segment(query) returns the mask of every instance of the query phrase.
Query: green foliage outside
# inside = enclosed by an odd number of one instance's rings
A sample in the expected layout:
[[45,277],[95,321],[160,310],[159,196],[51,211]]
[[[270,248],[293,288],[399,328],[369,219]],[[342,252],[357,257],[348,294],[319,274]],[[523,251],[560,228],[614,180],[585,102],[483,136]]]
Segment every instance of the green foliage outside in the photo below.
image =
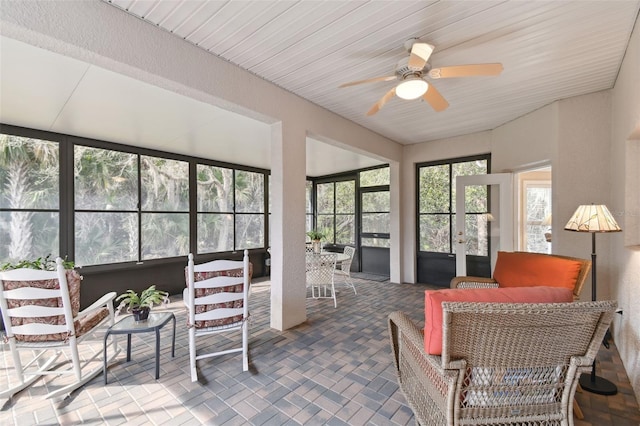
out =
[[[75,208],[75,264],[86,265],[116,263],[185,255],[189,252],[189,164],[184,161],[134,154],[106,149],[74,145],[74,186],[73,201]],[[0,262],[10,262],[32,258],[38,253],[57,252],[59,248],[59,143],[2,134],[0,138],[0,207],[14,210],[0,213]],[[197,165],[197,175],[199,252],[213,252],[264,246],[264,174],[229,169]],[[139,245],[143,249],[139,257]]]

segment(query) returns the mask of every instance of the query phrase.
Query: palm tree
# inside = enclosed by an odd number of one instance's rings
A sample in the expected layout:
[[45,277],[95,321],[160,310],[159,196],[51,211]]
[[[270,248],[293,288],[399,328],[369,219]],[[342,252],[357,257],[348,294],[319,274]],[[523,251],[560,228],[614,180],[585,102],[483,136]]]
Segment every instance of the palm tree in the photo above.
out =
[[[57,208],[59,156],[57,143],[4,134],[0,134],[0,157],[2,192],[0,204],[12,209],[47,208]],[[32,231],[34,219],[34,211],[11,211],[10,216],[8,256],[10,260],[25,259],[34,256],[33,249],[34,236]]]

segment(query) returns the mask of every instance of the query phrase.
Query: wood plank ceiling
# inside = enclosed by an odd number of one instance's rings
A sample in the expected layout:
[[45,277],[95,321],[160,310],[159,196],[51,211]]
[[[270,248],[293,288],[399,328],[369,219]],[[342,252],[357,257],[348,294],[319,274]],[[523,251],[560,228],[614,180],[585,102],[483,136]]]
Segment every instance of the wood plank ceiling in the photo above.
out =
[[[639,1],[350,1],[208,1],[110,0],[111,4],[310,101],[403,144],[412,144],[494,128],[556,100],[613,88],[640,6]],[[429,62],[435,67],[472,63],[501,62],[505,70],[500,76],[429,80],[449,102],[450,108],[436,113],[424,101],[391,99],[377,115],[369,117],[364,114],[396,82],[379,82],[338,89],[340,83],[393,74],[398,61],[408,56],[402,44],[410,38],[419,38],[436,46]]]

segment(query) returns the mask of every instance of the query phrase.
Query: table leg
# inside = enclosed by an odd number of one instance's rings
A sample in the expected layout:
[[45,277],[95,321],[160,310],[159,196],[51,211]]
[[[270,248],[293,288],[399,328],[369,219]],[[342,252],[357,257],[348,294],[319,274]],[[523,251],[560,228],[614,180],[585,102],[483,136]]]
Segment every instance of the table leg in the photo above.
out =
[[156,327],[155,331],[156,337],[156,345],[155,374],[155,380],[159,379],[159,361],[160,341],[160,327]]
[[176,320],[175,315],[172,314],[173,326],[173,330],[172,349],[172,357],[175,357],[175,340],[176,324]]
[[127,356],[126,360],[128,363],[131,359],[131,334],[127,334]]
[[104,381],[104,385],[107,385],[107,340],[110,333],[108,330],[105,334],[104,338],[103,349],[103,369]]

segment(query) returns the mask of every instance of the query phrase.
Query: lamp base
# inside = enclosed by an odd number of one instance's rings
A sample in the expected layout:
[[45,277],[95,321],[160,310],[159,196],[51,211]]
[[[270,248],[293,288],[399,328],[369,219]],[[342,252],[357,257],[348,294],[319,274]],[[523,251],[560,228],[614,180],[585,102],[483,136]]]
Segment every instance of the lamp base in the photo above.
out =
[[593,376],[588,373],[583,373],[579,380],[580,385],[583,389],[592,393],[603,395],[615,395],[617,392],[617,388],[615,384],[608,380],[598,376]]

